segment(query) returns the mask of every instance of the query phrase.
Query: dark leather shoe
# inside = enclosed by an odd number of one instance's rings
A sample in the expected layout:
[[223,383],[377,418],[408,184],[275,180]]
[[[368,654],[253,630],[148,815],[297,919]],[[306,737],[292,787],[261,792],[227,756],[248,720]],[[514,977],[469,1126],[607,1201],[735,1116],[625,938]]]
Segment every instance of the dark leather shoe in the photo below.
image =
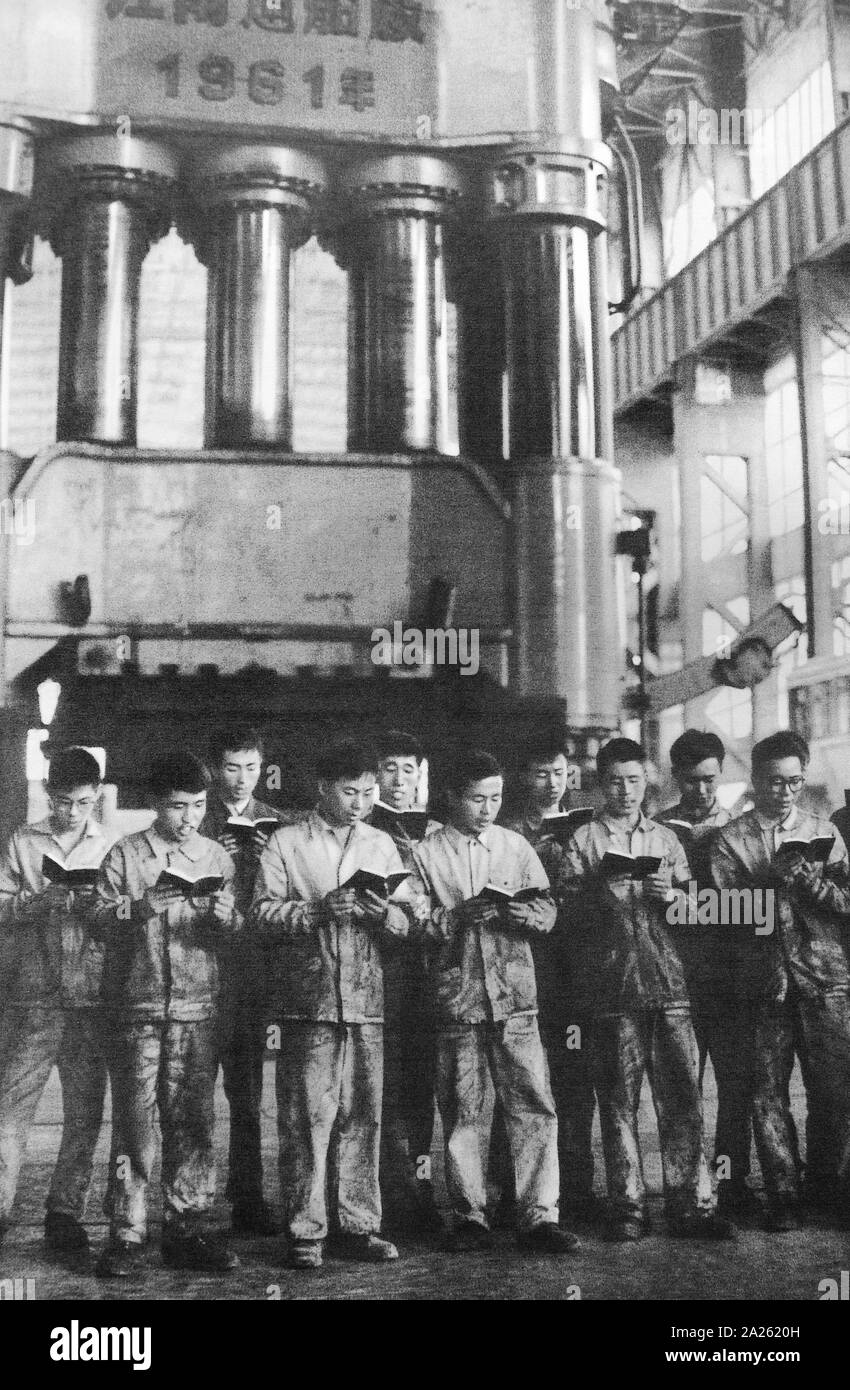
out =
[[545,1222],[517,1234],[517,1243],[520,1248],[531,1253],[550,1255],[562,1255],[574,1253],[581,1249],[581,1243],[577,1236],[554,1223]]
[[323,1243],[319,1241],[296,1241],[291,1243],[287,1255],[286,1263],[289,1268],[302,1270],[307,1269],[317,1269],[321,1267],[323,1262]]
[[697,1211],[670,1218],[668,1222],[668,1231],[671,1236],[679,1238],[703,1240],[730,1240],[735,1238],[736,1232],[732,1222],[713,1211],[702,1212]]
[[141,1244],[118,1240],[113,1238],[108,1243],[101,1253],[95,1268],[96,1277],[103,1279],[110,1278],[131,1278],[142,1273],[146,1264],[144,1248]]
[[89,1251],[89,1241],[87,1233],[81,1223],[66,1213],[48,1212],[45,1218],[44,1232],[47,1248],[56,1253],[83,1253]]
[[170,1268],[222,1273],[231,1271],[239,1266],[239,1259],[227,1246],[221,1237],[213,1232],[184,1230],[170,1233],[166,1227],[162,1236],[162,1263]]

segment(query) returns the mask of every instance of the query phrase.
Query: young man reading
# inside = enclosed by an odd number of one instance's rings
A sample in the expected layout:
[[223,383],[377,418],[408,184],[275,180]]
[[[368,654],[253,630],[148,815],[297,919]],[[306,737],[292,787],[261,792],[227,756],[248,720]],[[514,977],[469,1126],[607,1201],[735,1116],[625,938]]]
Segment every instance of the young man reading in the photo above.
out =
[[148,781],[157,817],[150,829],[119,840],[102,865],[90,920],[92,931],[106,942],[102,991],[111,1029],[110,1072],[112,1086],[114,1164],[107,1197],[111,1239],[98,1261],[100,1277],[128,1277],[141,1272],[148,1233],[148,1192],[155,1157],[157,1112],[162,1135],[163,1261],[171,1267],[223,1273],[239,1263],[208,1223],[215,1192],[213,1097],[216,1071],[214,1006],[218,988],[217,946],[240,925],[233,892],[234,866],[224,848],[197,833],[205,814],[210,776],[205,766],[191,754],[179,751],[155,760]]
[[[420,942],[409,940],[384,956],[384,1079],[381,1162],[381,1189],[384,1218],[387,1225],[406,1233],[417,1231],[442,1233],[443,1223],[435,1204],[430,1173],[434,1123],[436,1047],[434,1021],[426,984],[424,953]],[[378,766],[377,797],[369,821],[392,837],[405,868],[412,869],[415,846],[441,826],[415,805],[422,769],[423,749],[415,737],[403,731],[390,729],[377,742]]]
[[53,1065],[58,1064],[63,1098],[63,1137],[48,1196],[45,1235],[48,1247],[58,1252],[87,1252],[88,1238],[82,1224],[103,1112],[107,1073],[99,995],[103,953],[86,928],[85,910],[92,893],[92,885],[63,879],[62,866],[68,871],[95,871],[105,856],[110,844],[93,814],[101,783],[98,761],[86,750],[74,747],[58,751],[51,759],[47,783],[50,811],[45,820],[20,827],[13,835],[0,869],[0,956],[6,963],[0,1019],[0,1238],[9,1222],[29,1131]]
[[[531,944],[537,984],[540,1034],[548,1064],[550,1082],[557,1111],[561,1218],[579,1222],[589,1220],[594,1213],[592,1129],[596,1103],[590,1065],[590,1026],[582,1002],[573,985],[567,925],[560,920],[551,934],[535,937]],[[518,815],[507,823],[510,829],[523,835],[536,851],[551,883],[555,883],[567,836],[562,828],[564,814],[569,808],[568,786],[576,784],[576,766],[570,764],[560,741],[554,737],[536,739],[525,748],[520,771],[524,798]]]
[[[275,1011],[281,1022],[281,1044],[276,1065],[281,1187],[291,1266],[300,1269],[320,1267],[328,1234],[327,1186],[332,1139],[337,1151],[329,1196],[339,1226],[328,1248],[342,1257],[376,1263],[397,1258],[396,1247],[379,1237],[382,1214],[379,1181],[383,1063],[383,947],[407,936],[408,921],[404,911],[392,902],[388,876],[405,873],[391,837],[366,823],[374,799],[376,755],[353,740],[331,743],[317,760],[318,803],[303,822],[281,828],[272,835],[260,861],[252,911],[252,927],[276,955]],[[348,882],[361,871],[375,876],[373,886]]]
[[764,927],[739,925],[733,929],[740,938],[745,1009],[752,1032],[753,1103],[752,1124],[767,1197],[767,1229],[783,1232],[799,1225],[799,1155],[788,1093],[795,1049],[799,1050],[809,1103],[831,1119],[831,1153],[818,1153],[823,1170],[818,1176],[822,1188],[831,1183],[830,1206],[841,1225],[850,1220],[850,973],[844,943],[850,905],[850,876],[846,848],[830,823],[798,809],[810,753],[806,742],[796,734],[781,731],[756,744],[751,755],[754,808],[719,831],[711,849],[711,871],[718,888],[742,889],[766,899],[772,910],[758,915]]
[[649,1229],[637,1121],[643,1075],[649,1077],[659,1128],[668,1228],[676,1236],[717,1238],[731,1235],[731,1226],[713,1213],[710,1179],[702,1148],[702,1116],[696,1048],[684,972],[665,914],[691,879],[687,858],[674,832],[647,818],[641,809],[647,787],[645,750],[631,740],[617,736],[601,748],[596,765],[606,809],[572,834],[560,869],[556,895],[564,910],[574,956],[576,988],[592,1017],[592,1065],[600,1113],[610,1207],[609,1239],[635,1242]]
[[[220,990],[216,1013],[218,1021],[217,1049],[230,1111],[228,1197],[232,1204],[232,1228],[235,1233],[271,1236],[279,1232],[264,1200],[261,1148],[261,1112],[268,1004],[265,957],[252,935],[243,932],[224,944],[219,956]],[[234,890],[237,910],[244,916],[250,908],[260,856],[275,825],[268,822],[284,823],[292,818],[257,799],[254,793],[260,778],[264,753],[262,738],[254,728],[243,726],[227,730],[210,743],[210,758],[213,783],[207,798],[207,811],[199,833],[217,841],[231,855],[235,866]]]
[[503,775],[499,763],[487,752],[473,752],[456,759],[449,788],[451,823],[419,844],[413,858],[431,905],[418,924],[428,943],[437,1022],[437,1090],[445,1139],[446,1179],[455,1220],[449,1244],[456,1251],[480,1250],[490,1245],[482,1126],[489,1072],[502,1107],[515,1180],[519,1246],[543,1254],[563,1254],[579,1248],[575,1237],[558,1226],[557,1122],[537,1022],[537,999],[530,938],[552,930],[556,916],[546,874],[535,852],[523,837],[494,823],[502,803]]
[[[736,945],[727,923],[689,923],[671,929],[684,968],[700,1062],[700,1079],[710,1055],[716,1083],[718,1103],[714,1153],[718,1168],[718,1210],[732,1218],[748,1214],[752,1200],[745,1180],[749,1172],[750,1145],[751,1045],[744,1026]],[[700,891],[713,886],[710,868],[710,848],[716,833],[732,819],[716,799],[726,750],[721,740],[713,733],[688,728],[673,744],[670,751],[673,776],[680,790],[680,801],[657,816],[658,822],[674,829],[687,855],[693,885]]]

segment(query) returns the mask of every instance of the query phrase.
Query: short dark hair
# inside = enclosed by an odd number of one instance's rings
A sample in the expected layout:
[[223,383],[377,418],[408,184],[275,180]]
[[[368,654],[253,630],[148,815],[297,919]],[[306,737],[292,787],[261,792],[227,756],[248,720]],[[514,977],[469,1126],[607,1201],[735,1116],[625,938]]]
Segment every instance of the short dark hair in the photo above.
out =
[[368,744],[351,738],[342,738],[334,740],[324,748],[316,760],[315,769],[318,780],[331,783],[350,778],[356,780],[368,773],[376,774],[378,758],[375,749]]
[[84,748],[76,746],[61,749],[50,758],[47,782],[48,791],[67,791],[83,786],[99,787],[101,780],[100,767],[96,758]]
[[600,780],[605,776],[611,766],[618,763],[637,762],[645,765],[648,756],[642,746],[633,740],[618,736],[609,740],[599,751],[597,757],[597,774]]
[[265,751],[263,737],[256,728],[247,724],[239,724],[225,729],[212,736],[209,745],[209,756],[212,764],[216,766],[220,765],[226,752],[252,751],[256,749],[262,758]]
[[446,780],[447,788],[458,796],[471,784],[493,777],[504,777],[504,771],[497,758],[486,750],[474,749],[459,755],[453,762]]
[[808,743],[799,735],[791,731],[779,731],[754,744],[751,757],[753,773],[759,770],[768,762],[790,757],[797,757],[804,768],[808,765],[810,754]]
[[423,762],[424,750],[416,737],[408,732],[397,729],[393,729],[380,733],[376,741],[376,750],[378,759],[383,760],[394,755],[406,757],[413,757],[419,763]]
[[521,760],[519,764],[520,768],[527,769],[534,764],[554,762],[559,756],[564,756],[569,763],[569,757],[565,745],[566,739],[557,732],[553,731],[548,733],[539,733],[526,741],[521,750]]
[[694,766],[710,758],[716,758],[722,768],[726,750],[719,736],[711,732],[692,729],[686,730],[675,740],[670,749],[670,758],[673,769],[678,770]]
[[211,777],[208,769],[202,761],[192,753],[185,750],[175,750],[155,758],[150,767],[148,775],[148,787],[154,799],[160,799],[178,791],[196,795],[208,790],[211,784]]

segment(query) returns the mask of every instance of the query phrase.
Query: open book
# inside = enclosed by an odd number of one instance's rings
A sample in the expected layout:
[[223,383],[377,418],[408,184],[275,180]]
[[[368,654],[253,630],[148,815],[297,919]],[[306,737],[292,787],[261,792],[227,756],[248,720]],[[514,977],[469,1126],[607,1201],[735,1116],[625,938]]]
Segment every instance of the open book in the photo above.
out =
[[593,807],[578,807],[543,819],[539,831],[541,835],[553,837],[559,845],[565,845],[574,832],[581,826],[593,819],[595,812]]
[[474,898],[474,900],[483,900],[498,903],[531,901],[539,896],[547,890],[535,887],[514,891],[488,883]]
[[224,876],[211,874],[193,876],[190,872],[172,866],[162,871],[156,883],[156,887],[179,889],[187,896],[206,896],[220,891],[224,885]]
[[600,872],[607,877],[627,877],[633,880],[639,881],[660,870],[662,858],[648,855],[634,856],[625,852],[606,851],[600,865]]
[[389,898],[394,894],[403,882],[412,875],[408,872],[397,872],[386,875],[364,869],[358,869],[341,887],[347,889],[352,889],[364,891],[368,890],[375,893],[382,898]]
[[376,799],[369,817],[370,825],[393,836],[402,834],[413,841],[419,842],[425,837],[428,821],[428,811],[415,809],[404,811],[395,809]]
[[800,855],[809,863],[826,863],[832,850],[834,840],[834,836],[819,836],[808,840],[798,839],[785,840],[778,847],[775,855],[795,854]]
[[229,816],[225,826],[240,840],[250,840],[257,831],[265,834],[271,834],[280,824],[278,817],[258,817],[254,822],[245,816]]
[[70,868],[52,856],[45,854],[42,860],[42,872],[50,883],[74,889],[90,886],[96,882],[98,875],[98,867]]

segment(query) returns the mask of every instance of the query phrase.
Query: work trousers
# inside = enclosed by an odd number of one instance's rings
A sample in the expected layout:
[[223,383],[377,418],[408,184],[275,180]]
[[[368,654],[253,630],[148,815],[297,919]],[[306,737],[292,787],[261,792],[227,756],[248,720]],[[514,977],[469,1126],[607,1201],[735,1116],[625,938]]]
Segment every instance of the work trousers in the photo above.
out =
[[383,1079],[383,1024],[352,1025],[305,1021],[283,1021],[276,1075],[281,1193],[286,1230],[292,1241],[320,1241],[328,1235],[328,1200],[329,1154],[333,1143],[331,1206],[340,1231],[360,1235],[378,1233],[381,1223],[379,1165]]
[[445,1139],[446,1184],[455,1218],[486,1224],[486,1173],[482,1117],[488,1098],[488,1077],[492,1080],[503,1116],[512,1168],[519,1229],[526,1230],[545,1222],[557,1222],[559,1185],[556,1117],[536,1016],[521,1013],[501,1022],[441,1024],[437,1033],[437,1092]]
[[28,1137],[38,1105],[54,1065],[58,1067],[62,1089],[63,1125],[61,1144],[47,1200],[47,1211],[83,1220],[91,1179],[94,1155],[102,1122],[107,1076],[100,1011],[96,1009],[63,1010],[58,1004],[7,1005],[0,1018],[0,1222],[7,1222],[12,1209]]

